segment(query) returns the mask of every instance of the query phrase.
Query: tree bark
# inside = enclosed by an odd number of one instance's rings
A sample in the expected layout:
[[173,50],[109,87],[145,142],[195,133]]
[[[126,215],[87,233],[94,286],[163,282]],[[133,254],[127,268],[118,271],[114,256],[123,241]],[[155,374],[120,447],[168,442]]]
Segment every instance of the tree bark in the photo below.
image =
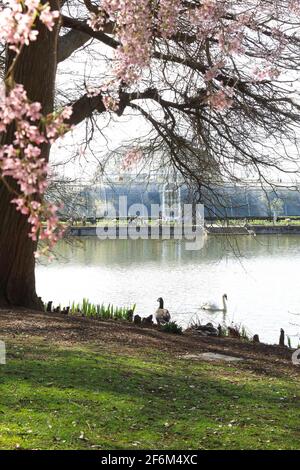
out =
[[[37,246],[28,236],[30,227],[25,216],[16,211],[15,205],[11,204],[11,199],[15,196],[5,183],[0,181],[0,306],[20,306],[29,308],[40,309],[42,305],[36,293],[35,280],[35,263],[34,252]],[[37,101],[41,103],[44,115],[53,111],[55,79],[57,63],[57,40],[59,27],[58,21],[51,33],[46,27],[38,22],[37,27],[39,34],[37,40],[24,48],[17,60],[13,75],[15,82],[23,84],[31,101]],[[1,144],[11,144],[13,139],[13,128],[1,137]],[[41,157],[48,160],[50,147],[43,145]],[[59,10],[59,0],[50,0],[51,10]],[[13,59],[13,52],[7,51],[7,71]],[[17,189],[15,183],[11,181],[7,181],[10,187]]]
[[16,208],[11,202],[11,193],[2,183],[0,186],[0,255],[0,307],[13,306],[20,306],[32,308],[40,308],[41,306],[35,290],[35,266],[34,253],[36,246],[28,236],[29,226],[25,217],[16,212]]

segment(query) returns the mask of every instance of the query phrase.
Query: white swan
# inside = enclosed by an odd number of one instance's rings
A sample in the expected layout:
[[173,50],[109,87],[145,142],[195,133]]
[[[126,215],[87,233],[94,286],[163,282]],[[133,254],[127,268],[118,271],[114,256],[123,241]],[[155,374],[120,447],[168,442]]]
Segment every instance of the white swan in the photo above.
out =
[[227,294],[225,294],[222,296],[223,308],[222,307],[212,303],[207,303],[201,306],[201,309],[210,311],[221,312],[226,312],[227,310],[227,301],[226,303],[227,299],[228,301]]

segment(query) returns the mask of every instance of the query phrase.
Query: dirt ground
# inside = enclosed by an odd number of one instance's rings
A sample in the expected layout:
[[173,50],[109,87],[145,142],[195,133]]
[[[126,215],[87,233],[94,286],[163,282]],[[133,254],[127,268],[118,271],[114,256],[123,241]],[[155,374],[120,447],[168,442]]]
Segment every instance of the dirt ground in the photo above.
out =
[[96,344],[104,348],[122,350],[127,353],[137,353],[137,350],[149,350],[166,352],[177,357],[186,354],[197,354],[203,352],[214,352],[243,358],[245,360],[239,363],[243,367],[263,374],[279,376],[288,374],[299,375],[300,371],[300,366],[293,365],[291,359],[292,351],[287,348],[263,344],[256,344],[232,338],[213,338],[201,337],[196,333],[186,332],[182,335],[175,335],[161,332],[154,326],[150,328],[142,327],[126,322],[104,321],[60,314],[38,312],[23,310],[14,311],[8,310],[0,310],[0,340],[27,336],[41,338],[46,341],[53,342],[63,345],[86,343]]

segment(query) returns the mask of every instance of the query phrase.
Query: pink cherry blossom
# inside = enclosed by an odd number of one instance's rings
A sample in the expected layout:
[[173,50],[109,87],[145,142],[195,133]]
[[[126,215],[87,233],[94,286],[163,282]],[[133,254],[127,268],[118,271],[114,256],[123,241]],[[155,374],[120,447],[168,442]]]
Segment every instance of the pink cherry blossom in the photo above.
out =
[[35,241],[38,236],[43,240],[47,240],[47,246],[51,247],[62,235],[56,211],[56,207],[45,202],[41,203],[36,199],[41,199],[47,188],[47,178],[49,171],[47,162],[41,156],[41,143],[53,141],[65,133],[68,128],[64,121],[70,117],[72,110],[68,107],[59,112],[43,117],[41,113],[41,107],[39,103],[30,103],[23,85],[16,84],[0,102],[0,119],[2,132],[5,132],[8,126],[15,122],[15,138],[13,144],[0,146],[0,178],[12,177],[17,182],[20,189],[20,195],[12,200],[17,210],[28,217],[28,221],[31,225],[30,237]]
[[125,171],[134,166],[138,164],[141,160],[143,156],[142,150],[138,148],[130,148],[124,156],[121,168]]
[[208,101],[211,107],[219,111],[223,111],[231,107],[233,103],[232,95],[233,93],[231,89],[227,87],[227,88],[219,90],[213,93],[208,97]]
[[39,17],[40,21],[42,21],[49,30],[52,31],[55,23],[55,19],[57,19],[60,15],[59,11],[51,11],[49,5],[46,5],[42,10]]
[[34,29],[35,21],[38,16],[48,29],[52,30],[55,21],[60,15],[59,11],[51,11],[48,4],[43,5],[39,0],[26,0],[23,2],[16,0],[6,0],[5,4],[6,5],[0,8],[0,41],[9,44],[10,48],[18,52],[23,45],[28,45],[30,41],[35,41],[38,35],[38,31]]

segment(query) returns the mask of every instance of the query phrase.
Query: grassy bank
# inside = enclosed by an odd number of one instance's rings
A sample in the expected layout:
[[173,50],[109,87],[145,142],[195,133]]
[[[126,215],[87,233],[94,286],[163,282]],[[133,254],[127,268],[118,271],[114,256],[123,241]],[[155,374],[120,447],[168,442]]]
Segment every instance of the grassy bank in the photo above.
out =
[[[198,349],[195,340],[122,325],[123,331],[110,330],[110,323],[79,319],[54,319],[52,326],[49,318],[33,316],[22,324],[22,316],[14,318],[15,334],[6,325],[8,314],[0,316],[1,339],[6,339],[8,350],[7,366],[0,366],[0,449],[140,449],[299,449],[300,425],[299,368],[292,368],[287,360],[265,354],[265,365],[253,356],[249,348],[243,352],[246,362],[227,364],[183,359],[182,354]],[[198,350],[218,350],[218,343],[210,345],[207,338]],[[238,343],[222,340],[227,349]],[[91,338],[84,322],[91,325]],[[83,332],[79,334],[78,328],[83,328]]]
[[[208,225],[212,224],[218,226],[243,226],[246,224],[250,226],[252,225],[267,226],[274,226],[274,221],[272,217],[268,217],[264,218],[254,219],[246,218],[242,218],[230,219],[230,218],[218,220],[213,220],[207,221]],[[275,226],[282,226],[293,225],[298,226],[300,225],[300,221],[299,217],[291,217],[285,216],[287,217],[278,217]]]

